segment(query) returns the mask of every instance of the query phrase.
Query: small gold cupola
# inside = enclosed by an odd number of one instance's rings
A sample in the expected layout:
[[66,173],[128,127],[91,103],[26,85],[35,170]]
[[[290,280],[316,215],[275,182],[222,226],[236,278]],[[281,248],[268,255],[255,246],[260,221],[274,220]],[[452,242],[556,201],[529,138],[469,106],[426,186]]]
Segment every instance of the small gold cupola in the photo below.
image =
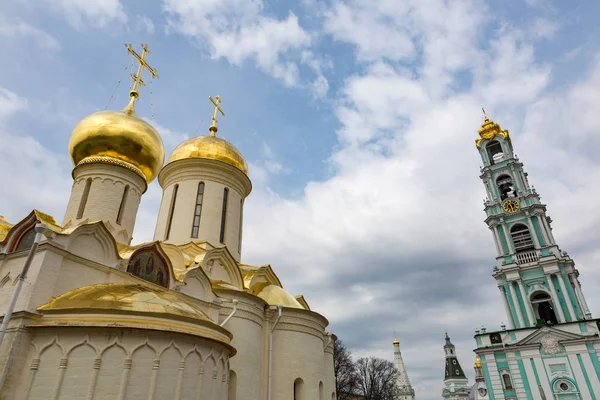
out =
[[483,140],[489,140],[493,139],[496,135],[500,135],[506,139],[509,143],[511,141],[508,130],[502,130],[499,124],[491,120],[487,115],[484,109],[482,108],[483,113],[484,117],[484,121],[481,127],[478,131],[480,138],[475,140],[477,149],[479,148]]

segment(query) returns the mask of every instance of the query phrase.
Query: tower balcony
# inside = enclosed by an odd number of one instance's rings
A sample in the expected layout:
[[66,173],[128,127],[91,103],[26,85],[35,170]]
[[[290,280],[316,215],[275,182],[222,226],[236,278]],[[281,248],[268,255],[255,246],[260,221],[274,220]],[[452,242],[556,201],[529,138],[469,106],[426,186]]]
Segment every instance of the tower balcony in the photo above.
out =
[[539,261],[539,257],[536,250],[528,250],[530,251],[526,251],[518,252],[516,255],[516,262],[520,265]]

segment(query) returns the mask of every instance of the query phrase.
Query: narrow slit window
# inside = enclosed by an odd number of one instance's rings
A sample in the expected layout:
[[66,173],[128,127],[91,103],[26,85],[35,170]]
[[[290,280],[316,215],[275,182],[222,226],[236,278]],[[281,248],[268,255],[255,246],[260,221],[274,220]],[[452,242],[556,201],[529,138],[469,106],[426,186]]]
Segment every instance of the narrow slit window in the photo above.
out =
[[129,190],[130,189],[129,185],[126,185],[123,193],[122,198],[118,212],[117,218],[116,223],[117,221],[117,224],[121,225],[122,220]]
[[89,194],[91,188],[92,180],[91,178],[87,178],[85,186],[82,195],[77,214],[77,219],[81,219],[83,215],[88,198]]
[[199,230],[203,199],[204,188],[205,186],[204,182],[200,182],[198,187],[197,198],[194,214],[193,224],[191,238],[198,238]]
[[238,253],[242,254],[241,253],[242,231],[243,225],[243,199],[241,199],[240,202],[240,210],[239,229],[238,248]]
[[169,211],[167,227],[166,231],[165,240],[169,239],[174,214],[174,210],[176,202],[177,194],[179,185],[175,185],[173,191],[173,193],[171,201],[170,211]]
[[225,188],[223,194],[222,216],[221,218],[220,239],[220,243],[224,243],[225,233],[226,220],[227,206],[229,189]]

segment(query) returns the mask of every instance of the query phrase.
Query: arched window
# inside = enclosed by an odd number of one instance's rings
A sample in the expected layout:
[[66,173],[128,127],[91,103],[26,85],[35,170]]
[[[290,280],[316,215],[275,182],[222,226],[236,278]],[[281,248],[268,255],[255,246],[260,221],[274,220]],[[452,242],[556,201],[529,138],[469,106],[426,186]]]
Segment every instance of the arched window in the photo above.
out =
[[197,197],[194,214],[193,225],[191,237],[194,238],[198,238],[200,222],[203,200],[204,189],[205,185],[204,182],[200,182],[198,186]]
[[146,248],[133,254],[129,261],[127,271],[132,274],[149,282],[168,288],[169,286],[169,272],[168,267],[165,261],[155,248]]
[[229,379],[228,400],[236,400],[237,382],[237,376],[235,372],[236,371],[230,370]]
[[35,229],[32,226],[30,229],[26,230],[18,236],[10,247],[8,253],[17,252],[31,249],[36,235]]
[[119,208],[116,222],[120,225],[122,221],[123,215],[128,194],[130,188],[127,184],[124,189],[124,190]]
[[513,184],[512,179],[509,175],[500,175],[496,180],[496,184],[499,190],[501,200],[512,197],[516,197],[517,193],[515,189]]
[[324,395],[324,386],[322,381],[320,382],[319,383],[319,400],[325,400]]
[[294,382],[294,396],[293,400],[305,400],[304,389],[304,382],[301,378],[297,378]]
[[531,302],[538,320],[542,320],[544,324],[550,323],[552,324],[556,324],[558,323],[554,309],[551,296],[548,293],[541,291],[531,294]]
[[510,228],[510,232],[516,252],[521,251],[532,249],[534,248],[534,244],[528,227],[523,224],[517,224]]
[[225,233],[226,219],[227,209],[228,197],[229,189],[225,188],[223,192],[222,217],[221,215],[220,239],[220,243],[224,243]]
[[504,160],[504,155],[501,144],[498,141],[494,140],[488,143],[486,147],[487,152],[489,160],[492,165]]
[[88,198],[91,187],[92,181],[91,177],[90,179],[89,177],[86,181],[85,185],[80,202],[76,218],[81,219],[83,215]]
[[173,192],[171,200],[170,208],[168,216],[167,228],[166,231],[165,240],[168,240],[170,235],[174,213],[174,209],[175,207],[178,190],[179,185],[177,184],[173,187]]
[[332,392],[331,396],[331,400],[336,400],[336,397],[335,392]]
[[512,385],[512,383],[510,375],[508,372],[509,371],[503,371],[502,374],[502,380],[504,387],[505,390],[510,390],[514,389]]

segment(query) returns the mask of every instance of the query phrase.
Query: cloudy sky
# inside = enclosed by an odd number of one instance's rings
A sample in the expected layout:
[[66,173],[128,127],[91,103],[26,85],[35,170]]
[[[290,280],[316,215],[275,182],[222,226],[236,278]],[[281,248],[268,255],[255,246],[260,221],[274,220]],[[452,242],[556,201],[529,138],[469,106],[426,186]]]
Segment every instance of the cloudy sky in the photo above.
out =
[[[123,43],[149,43],[152,53],[148,59],[161,77],[143,89],[137,112],[160,129],[167,153],[185,138],[206,133],[212,110],[206,97],[220,93],[227,116],[221,119],[219,134],[237,146],[248,160],[254,189],[246,204],[243,262],[273,265],[289,292],[305,295],[310,305],[330,319],[332,329],[352,350],[356,357],[370,354],[393,359],[391,340],[397,330],[411,379],[420,400],[438,399],[442,390],[444,329],[449,331],[465,370],[472,376],[474,329],[482,325],[495,330],[506,320],[500,297],[491,274],[496,250],[483,220],[483,186],[478,178],[481,161],[473,143],[482,120],[481,106],[512,135],[514,147],[551,214],[556,240],[575,258],[592,312],[598,317],[600,297],[600,216],[595,208],[600,194],[600,49],[599,2],[592,0],[569,2],[554,0],[327,0],[164,0],[151,3],[141,0],[44,0],[25,2],[6,0],[0,5],[0,213],[16,223],[34,207],[62,218],[70,190],[72,166],[66,150],[70,132],[79,119],[100,109],[120,109],[127,103],[128,77],[114,90],[131,61]],[[135,242],[151,240],[162,190],[155,181],[143,198],[134,237]]]

